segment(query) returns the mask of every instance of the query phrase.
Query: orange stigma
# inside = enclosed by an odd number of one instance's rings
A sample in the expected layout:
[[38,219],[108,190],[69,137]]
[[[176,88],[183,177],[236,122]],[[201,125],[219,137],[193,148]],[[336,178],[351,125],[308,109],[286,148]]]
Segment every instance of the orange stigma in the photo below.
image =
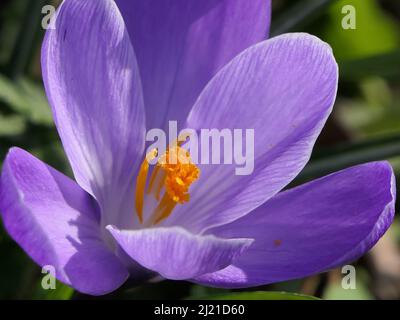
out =
[[[152,172],[150,180],[148,184],[147,194],[153,194],[158,203],[151,216],[149,221],[150,225],[157,224],[170,216],[177,204],[184,204],[190,200],[189,187],[200,177],[200,170],[192,161],[189,152],[177,144],[168,148],[166,152],[159,158]],[[142,164],[136,182],[136,210],[140,223],[143,223],[143,211],[147,178],[149,171],[149,162],[153,160],[157,157],[158,152],[155,148],[147,155]],[[160,201],[162,191],[164,193]]]

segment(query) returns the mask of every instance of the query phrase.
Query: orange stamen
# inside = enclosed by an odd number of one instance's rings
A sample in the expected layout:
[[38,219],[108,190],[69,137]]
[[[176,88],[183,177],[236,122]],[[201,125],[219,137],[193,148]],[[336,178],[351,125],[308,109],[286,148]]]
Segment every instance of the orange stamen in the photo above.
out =
[[[189,189],[192,183],[199,179],[200,171],[196,165],[192,163],[189,152],[180,147],[181,143],[175,143],[160,157],[151,175],[147,191],[148,194],[154,192],[154,196],[159,203],[152,214],[151,223],[156,224],[169,217],[177,204],[184,204],[190,200]],[[149,161],[153,160],[157,155],[157,150],[154,150],[147,155],[145,160],[142,164],[137,178],[136,191],[136,210],[140,223],[143,223],[143,209],[146,184],[149,168]],[[165,192],[160,202],[160,197],[164,187]]]
[[155,149],[148,154],[142,163],[141,166],[139,173],[137,177],[136,185],[136,189],[135,204],[137,213],[140,223],[144,222],[143,221],[143,214],[144,196],[146,183],[149,167],[149,162],[153,160],[157,155],[157,150]]

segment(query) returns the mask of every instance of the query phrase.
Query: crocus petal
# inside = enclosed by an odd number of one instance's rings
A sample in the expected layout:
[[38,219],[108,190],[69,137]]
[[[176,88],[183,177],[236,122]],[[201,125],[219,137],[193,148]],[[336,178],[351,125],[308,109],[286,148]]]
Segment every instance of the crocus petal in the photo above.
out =
[[[244,165],[229,164],[221,165],[200,165],[201,172],[199,181],[195,183],[191,189],[191,199],[189,203],[179,207],[165,223],[181,225],[195,232],[232,221],[248,213],[263,203],[283,188],[298,174],[308,161],[314,144],[331,111],[336,96],[338,76],[337,66],[330,47],[316,37],[306,34],[289,34],[274,38],[253,46],[237,57],[214,77],[200,96],[190,114],[187,127],[197,129],[242,129],[244,133],[248,129],[254,129],[254,155],[249,144],[243,146],[251,151],[247,159],[254,158],[254,171],[249,171],[247,175],[237,175],[235,169]],[[234,155],[243,150],[235,144]]]
[[114,1],[106,0],[65,0],[59,9],[54,30],[50,29],[47,33],[42,52],[42,59],[43,76],[47,94],[51,104],[57,128],[77,181],[83,188],[97,199],[107,216],[120,211],[117,199],[125,195],[127,187],[132,184],[133,175],[141,159],[144,146],[144,111],[140,78],[135,56],[123,19]]
[[21,149],[13,148],[9,153],[4,163],[0,183],[0,209],[5,227],[13,239],[30,255],[33,260],[41,266],[50,265],[54,267],[58,279],[84,293],[95,295],[105,294],[118,288],[128,277],[128,273],[126,269],[107,247],[101,238],[97,208],[92,198],[73,181]]
[[143,83],[147,122],[148,128],[163,128],[167,120],[177,120],[180,126],[184,125],[187,114],[201,91],[214,74],[235,56],[248,47],[266,38],[269,30],[271,0],[232,1],[228,0],[176,0],[172,1],[156,0],[116,0],[126,22],[139,63]]
[[279,194],[248,215],[230,224],[218,228],[211,233],[221,237],[251,237],[255,239],[253,245],[231,266],[221,271],[197,279],[200,283],[226,287],[246,287],[303,277],[343,265],[360,257],[374,245],[390,226],[393,220],[395,209],[395,181],[391,166],[385,162],[378,162],[353,167],[322,178]]
[[108,229],[125,252],[132,258],[144,267],[158,273],[162,276],[169,279],[178,280],[189,279],[204,274],[222,269],[229,265],[239,256],[244,252],[247,247],[251,244],[252,240],[248,239],[222,239],[211,236],[202,236],[194,235],[183,229],[178,227],[166,228],[152,228],[133,231],[125,230],[119,230],[112,226],[107,226]]

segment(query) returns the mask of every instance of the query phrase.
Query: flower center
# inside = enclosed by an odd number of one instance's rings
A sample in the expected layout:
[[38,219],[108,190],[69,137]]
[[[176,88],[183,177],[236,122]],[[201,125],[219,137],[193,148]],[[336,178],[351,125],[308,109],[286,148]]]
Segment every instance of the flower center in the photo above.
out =
[[[149,162],[155,159],[159,151],[155,149],[148,153],[141,166],[136,182],[136,196],[135,200],[136,210],[140,223],[143,223],[143,210],[146,194],[152,194],[158,202],[150,217],[149,225],[154,225],[169,217],[177,204],[184,204],[190,200],[189,187],[199,178],[200,172],[199,168],[192,162],[189,152],[177,145],[168,148],[166,152],[160,156],[152,172],[148,186],[147,191],[145,191],[147,182],[147,178],[149,171]],[[161,197],[162,192],[164,192],[162,198]]]

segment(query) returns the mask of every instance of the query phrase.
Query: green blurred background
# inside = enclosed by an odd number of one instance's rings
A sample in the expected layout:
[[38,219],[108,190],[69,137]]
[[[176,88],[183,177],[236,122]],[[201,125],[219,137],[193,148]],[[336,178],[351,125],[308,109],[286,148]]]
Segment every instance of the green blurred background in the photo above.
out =
[[[334,111],[317,144],[311,161],[301,175],[294,181],[295,185],[352,165],[369,161],[387,159],[395,166],[396,174],[400,174],[400,0],[273,0],[273,10],[272,35],[295,31],[304,31],[317,35],[332,46],[340,67],[340,79],[339,94]],[[40,47],[44,32],[41,26],[42,7],[48,4],[57,6],[61,1],[41,0],[0,0],[0,164],[11,145],[24,148],[68,175],[71,173],[57,135],[43,89],[40,68]],[[369,254],[355,264],[357,272],[357,290],[346,290],[341,287],[342,275],[340,269],[305,279],[276,284],[254,289],[258,291],[282,291],[302,293],[328,299],[400,299],[400,221],[396,221],[388,233]],[[88,298],[57,282],[57,290],[44,290],[41,286],[42,272],[7,235],[0,223],[0,299],[81,299]],[[223,298],[238,297],[252,299],[275,298],[261,292],[255,293],[204,288],[190,283],[166,281],[132,288],[126,287],[104,298],[122,299],[175,298],[183,299],[208,297],[223,294]],[[342,7],[351,4],[356,10],[356,30],[342,28]]]

